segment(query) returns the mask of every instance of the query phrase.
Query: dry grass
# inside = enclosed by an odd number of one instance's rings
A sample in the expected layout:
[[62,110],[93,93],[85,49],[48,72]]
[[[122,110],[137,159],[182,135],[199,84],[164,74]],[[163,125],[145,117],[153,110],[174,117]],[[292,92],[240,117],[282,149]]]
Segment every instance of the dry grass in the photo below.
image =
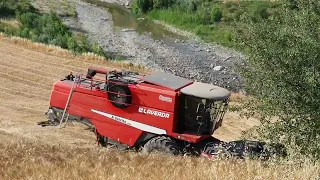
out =
[[238,102],[243,100],[247,97],[243,94],[241,93],[232,93],[230,97],[230,101],[233,102]]
[[20,22],[15,19],[0,19],[0,23],[6,24],[15,29],[18,29],[20,26],[21,25]]
[[[75,56],[68,51],[57,47],[45,45],[14,37],[6,37],[0,34],[0,128],[0,179],[104,179],[228,179],[319,179],[320,168],[319,163],[313,164],[307,161],[300,166],[292,163],[276,164],[270,162],[266,163],[255,161],[227,161],[223,160],[212,162],[204,158],[178,157],[155,155],[146,156],[133,152],[123,152],[97,147],[94,141],[94,135],[76,126],[69,126],[60,130],[53,127],[42,128],[35,123],[45,119],[44,113],[47,109],[52,86],[55,81],[71,70],[85,72],[89,65],[120,68],[130,68],[138,71],[148,72],[144,67],[134,67],[130,64],[108,61],[101,57],[90,55]],[[257,122],[253,119],[245,120],[236,113],[228,112],[224,124],[215,135],[223,140],[232,140],[237,139],[243,130],[247,129]],[[239,94],[232,94],[232,100],[237,101],[244,97]]]
[[297,165],[288,163],[282,164],[265,163],[256,161],[224,160],[210,161],[203,158],[179,157],[174,157],[163,155],[143,155],[138,153],[117,151],[111,149],[101,148],[92,148],[88,149],[82,148],[76,148],[70,149],[65,147],[51,146],[44,146],[39,142],[31,142],[21,141],[18,143],[15,141],[5,145],[0,143],[0,176],[4,179],[70,179],[154,179],[195,179],[199,180],[218,179],[295,179],[315,179],[319,178],[320,169],[319,164],[314,164],[306,162],[299,167]]

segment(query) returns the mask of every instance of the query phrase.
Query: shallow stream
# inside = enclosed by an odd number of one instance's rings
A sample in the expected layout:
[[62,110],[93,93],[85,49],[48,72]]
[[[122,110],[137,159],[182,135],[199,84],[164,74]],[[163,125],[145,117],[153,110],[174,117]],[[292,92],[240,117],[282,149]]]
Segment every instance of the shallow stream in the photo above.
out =
[[153,39],[160,40],[169,37],[177,39],[186,39],[186,37],[184,37],[166,29],[166,27],[160,24],[153,22],[153,21],[143,17],[144,18],[139,18],[133,14],[130,10],[120,5],[104,2],[99,1],[101,0],[85,0],[86,2],[97,5],[98,7],[102,7],[108,10],[108,12],[112,14],[113,23],[116,30],[129,31],[133,30],[137,32],[139,34],[149,34],[151,35]]

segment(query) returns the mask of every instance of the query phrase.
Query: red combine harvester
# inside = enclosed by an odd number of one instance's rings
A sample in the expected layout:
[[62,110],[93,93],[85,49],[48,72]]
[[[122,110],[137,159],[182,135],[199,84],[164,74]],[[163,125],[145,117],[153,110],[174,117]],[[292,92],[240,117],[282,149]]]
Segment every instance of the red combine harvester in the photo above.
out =
[[[253,141],[244,141],[222,142],[212,137],[215,130],[221,126],[228,104],[231,93],[226,89],[216,86],[199,82],[194,82],[187,79],[162,72],[153,73],[149,75],[141,75],[137,73],[128,71],[107,71],[106,69],[90,67],[86,75],[69,76],[54,83],[51,97],[47,123],[51,125],[60,125],[68,120],[73,120],[87,125],[93,129],[96,134],[99,144],[103,146],[112,145],[122,149],[131,149],[142,150],[143,152],[162,151],[172,154],[186,154],[204,155],[209,157],[219,154],[222,147],[222,152],[239,156],[247,152],[258,154],[265,154],[264,143]],[[94,76],[99,74],[106,78],[99,79]]]

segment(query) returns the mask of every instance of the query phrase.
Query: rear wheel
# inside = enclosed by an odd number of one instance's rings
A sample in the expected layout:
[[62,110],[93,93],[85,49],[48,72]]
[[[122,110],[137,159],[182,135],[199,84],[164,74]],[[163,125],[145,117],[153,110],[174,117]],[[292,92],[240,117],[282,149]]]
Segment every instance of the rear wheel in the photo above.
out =
[[142,152],[145,153],[158,152],[162,152],[173,155],[177,155],[180,154],[179,149],[179,147],[176,142],[169,137],[163,136],[158,136],[149,140],[143,147]]

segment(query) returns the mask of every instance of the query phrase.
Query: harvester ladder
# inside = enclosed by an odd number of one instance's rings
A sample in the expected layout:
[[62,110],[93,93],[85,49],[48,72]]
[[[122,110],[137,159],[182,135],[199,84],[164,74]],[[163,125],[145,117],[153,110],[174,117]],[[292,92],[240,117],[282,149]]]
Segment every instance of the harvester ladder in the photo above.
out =
[[[59,128],[61,128],[62,122],[63,124],[64,117],[68,108],[69,108],[70,102],[71,99],[76,86],[74,85],[76,85],[76,81],[74,79],[72,87],[70,90],[68,98],[63,112],[62,116],[60,120]],[[66,119],[65,124],[64,128],[65,127],[68,121],[69,117],[69,113],[68,112]]]

